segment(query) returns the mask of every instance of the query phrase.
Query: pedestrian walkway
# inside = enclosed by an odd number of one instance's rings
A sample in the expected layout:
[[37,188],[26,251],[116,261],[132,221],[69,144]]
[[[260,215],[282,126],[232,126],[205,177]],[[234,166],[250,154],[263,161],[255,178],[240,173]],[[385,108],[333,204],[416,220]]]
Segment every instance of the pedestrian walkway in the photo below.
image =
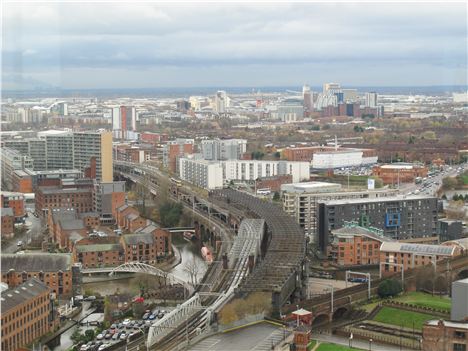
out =
[[[401,351],[400,346],[394,346],[382,344],[367,341],[363,340],[355,339],[351,341],[351,346],[357,349],[377,351]],[[312,338],[321,342],[325,342],[337,344],[346,346],[350,346],[350,341],[346,338],[334,335],[326,334],[312,334]]]

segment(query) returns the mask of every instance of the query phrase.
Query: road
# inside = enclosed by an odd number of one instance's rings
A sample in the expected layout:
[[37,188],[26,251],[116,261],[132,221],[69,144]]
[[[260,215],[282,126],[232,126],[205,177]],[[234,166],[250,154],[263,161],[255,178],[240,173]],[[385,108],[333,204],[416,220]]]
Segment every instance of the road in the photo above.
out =
[[[411,195],[430,196],[434,196],[442,185],[442,179],[446,177],[453,177],[459,174],[464,171],[468,170],[468,163],[462,165],[450,166],[445,166],[444,169],[431,177],[429,177],[424,181],[420,184],[416,184],[412,183],[411,184],[403,183],[400,184],[399,190],[402,195]],[[461,167],[463,170],[461,171],[457,170]]]
[[33,239],[38,238],[42,235],[43,227],[41,223],[41,220],[33,215],[34,209],[27,208],[28,218],[27,216],[25,223],[27,228],[27,231],[20,234],[2,244],[2,248],[1,249],[2,253],[13,253],[20,250],[20,247],[17,246],[18,241],[22,241],[25,244],[29,243]]

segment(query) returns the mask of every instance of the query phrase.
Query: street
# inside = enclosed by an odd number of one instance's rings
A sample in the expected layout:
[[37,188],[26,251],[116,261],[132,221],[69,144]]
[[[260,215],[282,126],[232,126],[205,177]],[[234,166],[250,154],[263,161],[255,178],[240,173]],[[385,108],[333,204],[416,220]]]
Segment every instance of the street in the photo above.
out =
[[4,242],[1,249],[2,253],[13,253],[22,249],[16,244],[20,241],[24,242],[23,243],[23,248],[34,239],[38,238],[42,235],[43,229],[41,222],[41,220],[33,215],[34,209],[29,206],[27,208],[28,217],[26,217],[25,223],[27,230],[20,234],[16,235],[12,238]]

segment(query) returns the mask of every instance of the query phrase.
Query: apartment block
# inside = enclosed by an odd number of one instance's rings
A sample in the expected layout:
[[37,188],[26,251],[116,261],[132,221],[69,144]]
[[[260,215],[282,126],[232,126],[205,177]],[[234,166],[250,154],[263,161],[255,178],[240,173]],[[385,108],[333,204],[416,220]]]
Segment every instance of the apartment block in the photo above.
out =
[[247,144],[247,140],[243,139],[215,139],[211,140],[202,140],[201,145],[201,150],[204,160],[218,161],[223,160],[241,159],[242,155],[246,153]]
[[317,208],[317,225],[318,243],[320,248],[324,253],[327,248],[331,231],[339,228],[343,226],[345,222],[356,221],[366,226],[371,226],[383,230],[383,235],[394,240],[417,238],[436,235],[437,231],[437,216],[439,208],[439,203],[437,197],[428,197],[416,196],[412,197],[396,196],[392,197],[351,199],[320,201]]
[[347,222],[344,227],[332,231],[332,238],[328,253],[328,257],[339,266],[370,265],[378,265],[380,261],[380,247],[382,243],[389,240],[382,235],[384,231],[370,227],[368,228],[360,226],[354,222]]
[[51,298],[51,290],[42,282],[34,278],[32,278],[19,285],[1,292],[1,336],[1,349],[4,351],[11,351],[20,350],[54,329],[58,324],[57,314],[55,310],[53,301]]
[[179,169],[179,176],[181,179],[199,187],[207,189],[223,188],[223,168],[221,162],[203,160],[199,160],[184,158],[179,159],[180,164]]
[[1,237],[4,238],[10,238],[14,236],[14,227],[15,219],[12,208],[0,208],[1,220]]
[[16,222],[22,222],[26,216],[25,201],[24,194],[17,192],[0,192],[0,208],[6,209],[11,208]]
[[1,161],[2,188],[8,190],[13,190],[13,175],[16,170],[22,170],[33,167],[33,160],[27,155],[23,155],[18,151],[14,149],[6,147],[2,147],[0,150],[1,154]]
[[348,191],[342,190],[342,186],[339,184],[323,182],[305,182],[301,183],[286,184],[281,186],[281,196],[283,204],[283,210],[291,216],[295,218],[296,222],[302,227],[312,243],[318,243],[318,229],[317,225],[318,221],[317,214],[319,202],[333,200],[366,198],[370,199],[375,198],[382,198],[397,195],[397,190],[376,190],[354,191]]

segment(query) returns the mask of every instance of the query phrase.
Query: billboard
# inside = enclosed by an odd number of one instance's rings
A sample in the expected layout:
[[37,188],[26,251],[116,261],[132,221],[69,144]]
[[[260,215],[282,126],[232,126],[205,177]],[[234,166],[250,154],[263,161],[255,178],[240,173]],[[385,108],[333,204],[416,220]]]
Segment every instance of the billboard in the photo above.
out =
[[374,190],[375,188],[375,181],[374,179],[370,179],[370,177],[367,181],[367,184],[368,190]]

